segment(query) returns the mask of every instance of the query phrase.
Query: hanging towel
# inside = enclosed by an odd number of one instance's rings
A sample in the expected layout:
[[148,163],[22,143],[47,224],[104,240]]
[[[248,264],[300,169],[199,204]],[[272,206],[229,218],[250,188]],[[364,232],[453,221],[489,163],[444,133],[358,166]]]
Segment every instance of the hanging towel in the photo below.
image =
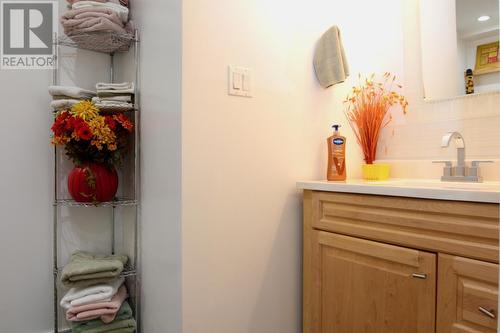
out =
[[69,321],[86,321],[95,319],[100,318],[104,323],[108,323],[112,322],[115,318],[122,304],[128,296],[126,287],[122,285],[117,292],[110,301],[106,302],[98,302],[69,308],[66,313],[66,319]]
[[83,288],[71,288],[65,295],[61,300],[60,304],[63,308],[67,310],[72,307],[76,307],[93,303],[97,302],[101,302],[110,301],[117,292],[120,286],[124,283],[124,278],[120,278],[107,284],[101,284],[89,287]]
[[316,47],[314,58],[314,66],[315,72],[320,84],[323,88],[327,88],[335,84],[345,81],[349,74],[349,68],[342,42],[339,28],[337,26],[333,26],[328,31],[323,34]]
[[90,321],[82,322],[72,322],[72,332],[77,333],[102,333],[106,332],[127,333],[131,333],[135,332],[136,323],[132,316],[133,315],[132,310],[130,306],[127,301],[124,301],[118,312],[114,321],[108,324],[103,323],[100,319],[95,319]]
[[128,259],[126,256],[112,255],[108,256],[100,255],[95,255],[87,252],[77,251],[72,255],[69,263],[63,268],[61,281],[65,287],[85,287],[97,284],[106,283],[110,282],[117,278],[123,270]]

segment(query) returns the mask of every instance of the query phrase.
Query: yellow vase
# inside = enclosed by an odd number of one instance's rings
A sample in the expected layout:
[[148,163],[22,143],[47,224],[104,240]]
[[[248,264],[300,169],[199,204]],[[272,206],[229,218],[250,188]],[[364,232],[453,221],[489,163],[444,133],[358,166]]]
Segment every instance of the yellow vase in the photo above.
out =
[[376,181],[380,181],[389,179],[390,175],[390,165],[388,164],[364,164],[362,167],[363,178],[366,180]]

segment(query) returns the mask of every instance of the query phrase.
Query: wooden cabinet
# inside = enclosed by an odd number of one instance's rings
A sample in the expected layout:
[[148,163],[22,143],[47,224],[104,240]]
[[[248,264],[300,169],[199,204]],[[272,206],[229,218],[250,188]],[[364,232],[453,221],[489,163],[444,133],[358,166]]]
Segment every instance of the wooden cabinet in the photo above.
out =
[[467,333],[496,332],[498,268],[499,205],[416,199],[322,192],[318,191],[305,191],[304,196],[303,333]]
[[498,280],[498,265],[496,264],[443,254],[439,254],[438,275],[437,332],[444,333],[454,333],[497,332]]
[[434,313],[436,290],[436,255],[430,253],[319,231],[313,231],[314,248],[310,258],[318,269],[313,272],[314,285],[321,291],[311,300],[319,316],[313,323],[315,332],[411,332],[428,333],[434,330]]

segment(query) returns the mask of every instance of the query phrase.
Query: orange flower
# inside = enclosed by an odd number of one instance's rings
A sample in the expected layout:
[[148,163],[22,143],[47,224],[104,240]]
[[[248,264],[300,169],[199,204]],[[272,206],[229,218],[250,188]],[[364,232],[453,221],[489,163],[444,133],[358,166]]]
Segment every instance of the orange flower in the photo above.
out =
[[[376,159],[377,145],[381,130],[392,121],[392,116],[390,112],[391,107],[397,104],[402,108],[403,114],[407,114],[408,103],[405,97],[392,90],[396,78],[390,72],[383,73],[383,82],[376,82],[374,73],[363,81],[359,74],[360,86],[352,87],[352,92],[347,97],[345,102],[347,105],[344,112],[352,128],[363,151],[366,163],[371,164]],[[397,88],[402,88],[400,84],[396,84]],[[360,84],[364,81],[364,85]]]

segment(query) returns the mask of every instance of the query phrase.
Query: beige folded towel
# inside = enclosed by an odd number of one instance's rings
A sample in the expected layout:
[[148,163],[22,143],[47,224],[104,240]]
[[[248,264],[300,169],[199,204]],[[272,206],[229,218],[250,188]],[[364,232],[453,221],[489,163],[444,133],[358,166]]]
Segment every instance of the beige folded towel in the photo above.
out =
[[327,88],[335,84],[345,81],[349,74],[349,69],[338,26],[333,26],[328,31],[323,34],[316,47],[314,58],[314,68],[320,84],[323,88]]

